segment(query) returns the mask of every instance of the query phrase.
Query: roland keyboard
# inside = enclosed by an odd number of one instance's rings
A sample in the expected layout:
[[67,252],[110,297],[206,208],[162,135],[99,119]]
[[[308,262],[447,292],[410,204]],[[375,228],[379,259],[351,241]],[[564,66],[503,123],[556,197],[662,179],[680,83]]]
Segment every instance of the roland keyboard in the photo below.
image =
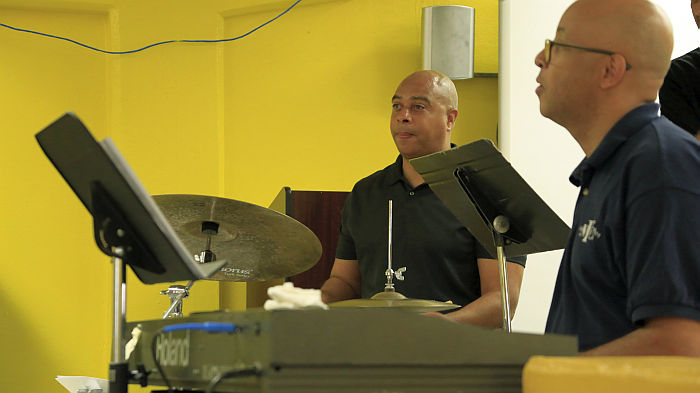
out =
[[[242,312],[197,313],[188,317],[127,323],[127,340],[131,339],[131,330],[138,326],[142,331],[134,350],[128,359],[129,369],[134,375],[141,375],[141,384],[166,386],[163,374],[172,387],[188,391],[204,391],[215,382],[215,392],[384,393],[490,393],[521,392],[522,368],[531,355],[569,356],[577,354],[577,339],[571,336],[510,333],[454,323],[409,312],[389,310],[352,309],[268,311],[254,309]],[[154,360],[152,347],[155,351],[161,374]]]

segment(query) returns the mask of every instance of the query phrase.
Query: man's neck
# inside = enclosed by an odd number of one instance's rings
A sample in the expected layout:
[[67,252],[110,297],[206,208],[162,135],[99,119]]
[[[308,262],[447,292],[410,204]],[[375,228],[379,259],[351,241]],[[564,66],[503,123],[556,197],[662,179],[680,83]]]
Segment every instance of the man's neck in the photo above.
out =
[[568,130],[581,147],[587,157],[591,156],[611,127],[602,126],[598,127],[583,125],[575,127],[567,127]]
[[567,129],[582,148],[586,156],[590,157],[608,133],[619,120],[632,110],[642,104],[631,104],[623,107],[602,109],[593,113],[589,113],[583,121],[572,124],[566,126]]
[[[408,180],[409,184],[414,188],[426,182],[422,177],[409,162],[410,159],[407,158],[402,155],[402,168],[404,177]],[[447,140],[447,145],[443,147],[440,151],[444,151],[448,150],[452,148],[452,144]]]
[[425,182],[421,175],[417,172],[410,163],[408,158],[402,157],[402,161],[403,161],[402,165],[403,173],[404,177],[408,180],[409,184],[414,188]]

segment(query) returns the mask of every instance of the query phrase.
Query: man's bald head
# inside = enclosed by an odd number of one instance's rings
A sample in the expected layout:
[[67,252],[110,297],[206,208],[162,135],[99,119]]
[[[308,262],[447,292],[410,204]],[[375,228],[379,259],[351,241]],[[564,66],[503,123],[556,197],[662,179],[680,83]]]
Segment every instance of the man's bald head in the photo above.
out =
[[577,0],[566,11],[560,20],[554,42],[536,56],[535,63],[541,69],[536,81],[540,84],[536,90],[540,103],[540,110],[542,114],[568,129],[587,154],[591,153],[609,130],[621,117],[636,107],[655,100],[669,67],[673,43],[672,27],[667,17],[659,7],[647,0]]
[[390,122],[391,133],[397,148],[405,160],[450,149],[450,136],[458,114],[457,105],[457,94],[455,86],[449,78],[439,72],[428,70],[413,73],[404,79],[397,88],[392,98],[392,112]]
[[576,28],[565,32],[568,40],[586,42],[588,46],[602,48],[621,54],[634,71],[643,74],[637,77],[657,80],[659,88],[669,67],[673,45],[672,25],[662,9],[649,0],[578,0],[570,6],[562,18],[560,28],[567,29],[569,24],[575,24]]
[[437,71],[431,70],[422,70],[409,75],[400,83],[399,87],[405,84],[418,82],[421,83],[425,83],[439,99],[448,109],[458,109],[458,96],[455,85],[449,77]]

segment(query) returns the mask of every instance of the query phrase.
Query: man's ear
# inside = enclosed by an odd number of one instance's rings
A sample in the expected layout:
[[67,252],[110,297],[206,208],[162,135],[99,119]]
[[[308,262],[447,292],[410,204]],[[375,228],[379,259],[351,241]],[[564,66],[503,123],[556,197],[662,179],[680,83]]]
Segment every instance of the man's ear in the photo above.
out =
[[454,126],[458,113],[457,109],[452,108],[447,110],[447,124],[449,129],[452,130]]
[[601,88],[606,89],[617,86],[622,80],[627,70],[627,64],[626,59],[621,55],[616,53],[607,57],[603,77],[601,81]]

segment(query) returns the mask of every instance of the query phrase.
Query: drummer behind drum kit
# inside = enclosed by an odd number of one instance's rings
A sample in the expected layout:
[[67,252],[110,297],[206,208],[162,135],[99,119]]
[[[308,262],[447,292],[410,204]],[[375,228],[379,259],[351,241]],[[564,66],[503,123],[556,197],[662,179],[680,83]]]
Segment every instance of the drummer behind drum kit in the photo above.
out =
[[[248,282],[253,281],[265,281],[293,276],[310,268],[317,263],[321,255],[321,245],[314,233],[305,226],[292,218],[263,207],[240,201],[209,196],[191,195],[157,195],[153,198],[181,241],[199,263],[207,263],[219,260],[228,261],[207,280]],[[456,304],[420,299],[410,299],[395,291],[392,281],[394,276],[403,279],[400,274],[392,270],[391,252],[392,224],[392,200],[389,205],[388,267],[386,271],[387,283],[384,291],[375,295],[370,299],[354,299],[332,303],[330,307],[357,308],[388,308],[418,312],[440,311],[460,307]],[[182,300],[187,297],[194,281],[190,281],[186,286],[174,285],[161,293],[169,296],[172,303],[162,318],[182,316]]]

